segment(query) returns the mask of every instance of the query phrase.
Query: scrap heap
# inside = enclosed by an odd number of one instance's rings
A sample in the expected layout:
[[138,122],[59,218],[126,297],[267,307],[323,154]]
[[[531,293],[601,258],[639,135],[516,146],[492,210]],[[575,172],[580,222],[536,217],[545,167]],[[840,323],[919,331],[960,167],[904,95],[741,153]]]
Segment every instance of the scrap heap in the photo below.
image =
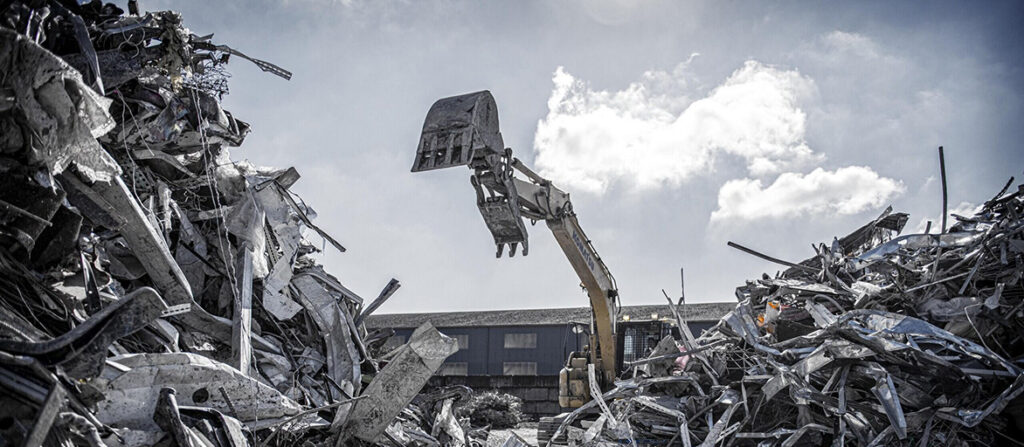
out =
[[425,382],[457,345],[427,324],[416,331],[407,344],[384,354],[379,351],[388,333],[368,333],[361,322],[399,287],[393,279],[374,302],[366,302],[316,263],[317,247],[305,239],[304,230],[314,232],[334,250],[345,248],[311,222],[316,214],[288,189],[300,178],[295,169],[267,169],[230,161],[229,148],[241,145],[250,127],[219,105],[228,85],[224,64],[233,58],[247,59],[265,71],[289,79],[288,71],[188,32],[177,12],[140,13],[132,0],[127,14],[112,4],[63,0],[0,1],[0,235],[0,445],[140,445],[223,446],[303,444],[334,445],[383,442],[467,445],[467,435],[450,410],[459,395],[416,397]]
[[[1004,445],[1019,444],[1024,426],[1024,283],[1024,184],[1007,195],[1013,179],[973,217],[957,217],[958,222],[942,234],[899,234],[909,216],[889,211],[844,238],[817,246],[815,257],[793,265],[779,275],[749,281],[737,290],[738,306],[702,337],[665,338],[649,358],[635,363],[631,377],[566,419],[554,436],[587,445],[616,442],[713,446],[718,445]],[[588,408],[601,408],[601,417],[586,428],[569,425]]]

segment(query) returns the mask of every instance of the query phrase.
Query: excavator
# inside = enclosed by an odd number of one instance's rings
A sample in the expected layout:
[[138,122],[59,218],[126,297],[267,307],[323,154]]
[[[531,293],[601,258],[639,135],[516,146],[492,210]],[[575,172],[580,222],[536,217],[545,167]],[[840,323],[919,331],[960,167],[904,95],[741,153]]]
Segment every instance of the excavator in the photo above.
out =
[[588,401],[592,394],[608,388],[617,376],[616,323],[618,311],[618,293],[615,279],[580,226],[569,195],[533,171],[512,155],[512,149],[505,147],[499,128],[498,114],[494,98],[488,90],[439,99],[430,108],[424,123],[412,172],[418,172],[467,165],[472,172],[470,181],[476,193],[477,206],[497,246],[496,256],[500,258],[507,246],[509,257],[514,256],[521,245],[523,256],[529,254],[528,233],[523,218],[545,222],[578,276],[590,300],[591,316],[589,345],[580,352],[572,352],[560,373],[559,404],[565,408],[578,408]]

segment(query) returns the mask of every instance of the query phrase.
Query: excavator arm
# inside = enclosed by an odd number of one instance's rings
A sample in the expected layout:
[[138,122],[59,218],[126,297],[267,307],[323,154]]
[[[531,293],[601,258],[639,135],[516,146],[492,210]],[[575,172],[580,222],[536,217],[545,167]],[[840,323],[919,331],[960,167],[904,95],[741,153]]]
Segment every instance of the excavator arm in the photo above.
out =
[[[478,208],[495,241],[499,258],[507,246],[510,258],[522,245],[523,256],[528,254],[528,234],[523,218],[545,222],[577,274],[588,295],[592,312],[589,360],[602,375],[598,378],[602,385],[611,383],[616,376],[616,342],[617,288],[614,278],[579,225],[569,195],[513,157],[511,149],[505,148],[498,126],[497,107],[488,90],[439,100],[431,108],[425,121],[412,171],[416,172],[465,165],[473,171],[470,181],[476,192]],[[586,400],[588,386],[571,394],[577,399],[568,399],[577,406]],[[572,358],[566,367],[573,368]],[[579,380],[578,366],[574,375]],[[517,172],[526,179],[517,178]]]

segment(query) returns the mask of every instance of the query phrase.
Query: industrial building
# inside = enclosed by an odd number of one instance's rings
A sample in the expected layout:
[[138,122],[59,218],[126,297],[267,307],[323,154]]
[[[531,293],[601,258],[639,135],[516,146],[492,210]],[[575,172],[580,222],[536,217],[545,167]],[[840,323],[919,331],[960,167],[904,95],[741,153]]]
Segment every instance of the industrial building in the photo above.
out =
[[[404,343],[415,328],[428,320],[443,333],[457,339],[459,343],[459,351],[449,357],[438,374],[443,375],[531,376],[557,375],[569,353],[581,350],[587,342],[590,307],[573,308],[394,314],[371,315],[365,320],[368,328],[393,328],[396,334],[387,343],[394,345]],[[619,315],[619,358],[629,361],[640,356],[675,325],[674,318],[668,305],[622,306]],[[734,307],[735,303],[695,303],[678,307],[695,335],[715,324],[722,316]]]
[[[367,329],[392,328],[396,334],[387,341],[392,347],[404,343],[416,328],[428,321],[445,334],[458,339],[459,349],[447,359],[435,376],[429,382],[429,386],[466,385],[477,390],[494,389],[514,395],[523,400],[523,414],[532,418],[554,415],[563,411],[558,402],[558,375],[571,352],[581,350],[587,344],[591,309],[587,307],[570,308],[369,315],[365,321]],[[638,305],[619,308],[617,343],[619,364],[641,358],[665,335],[676,332],[675,319],[668,305]],[[697,335],[716,324],[720,318],[735,307],[735,303],[696,303],[678,307],[692,332]]]

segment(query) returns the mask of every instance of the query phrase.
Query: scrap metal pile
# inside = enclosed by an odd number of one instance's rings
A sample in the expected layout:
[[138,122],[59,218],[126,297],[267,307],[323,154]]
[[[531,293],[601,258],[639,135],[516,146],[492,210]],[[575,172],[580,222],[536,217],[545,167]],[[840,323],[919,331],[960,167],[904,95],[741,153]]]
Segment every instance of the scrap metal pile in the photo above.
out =
[[[816,247],[816,256],[797,265],[776,260],[790,267],[780,274],[751,281],[737,289],[738,307],[697,339],[686,333],[679,342],[668,336],[648,358],[635,363],[629,378],[567,417],[553,437],[584,445],[634,442],[641,445],[915,445],[1019,445],[1024,425],[1024,283],[1024,184],[1008,194],[1012,180],[974,216],[957,217],[958,222],[940,234],[900,234],[909,216],[889,211],[845,237]],[[601,415],[595,423],[580,427],[571,424],[580,414],[597,407]]]
[[224,63],[239,57],[288,80],[290,72],[189,32],[176,12],[139,13],[136,1],[129,1],[129,14],[111,4],[50,0],[0,1],[0,234],[0,445],[177,445],[181,446],[348,445],[381,442],[464,445],[468,437],[450,410],[458,395],[415,398],[426,380],[456,348],[456,341],[425,324],[401,347],[381,354],[387,333],[368,333],[361,322],[399,287],[393,279],[374,302],[366,302],[316,263],[317,246],[304,237],[309,229],[334,250],[345,248],[313,223],[314,212],[288,189],[300,178],[295,169],[268,169],[230,160],[229,148],[242,144],[250,127],[219,106],[228,86]]

